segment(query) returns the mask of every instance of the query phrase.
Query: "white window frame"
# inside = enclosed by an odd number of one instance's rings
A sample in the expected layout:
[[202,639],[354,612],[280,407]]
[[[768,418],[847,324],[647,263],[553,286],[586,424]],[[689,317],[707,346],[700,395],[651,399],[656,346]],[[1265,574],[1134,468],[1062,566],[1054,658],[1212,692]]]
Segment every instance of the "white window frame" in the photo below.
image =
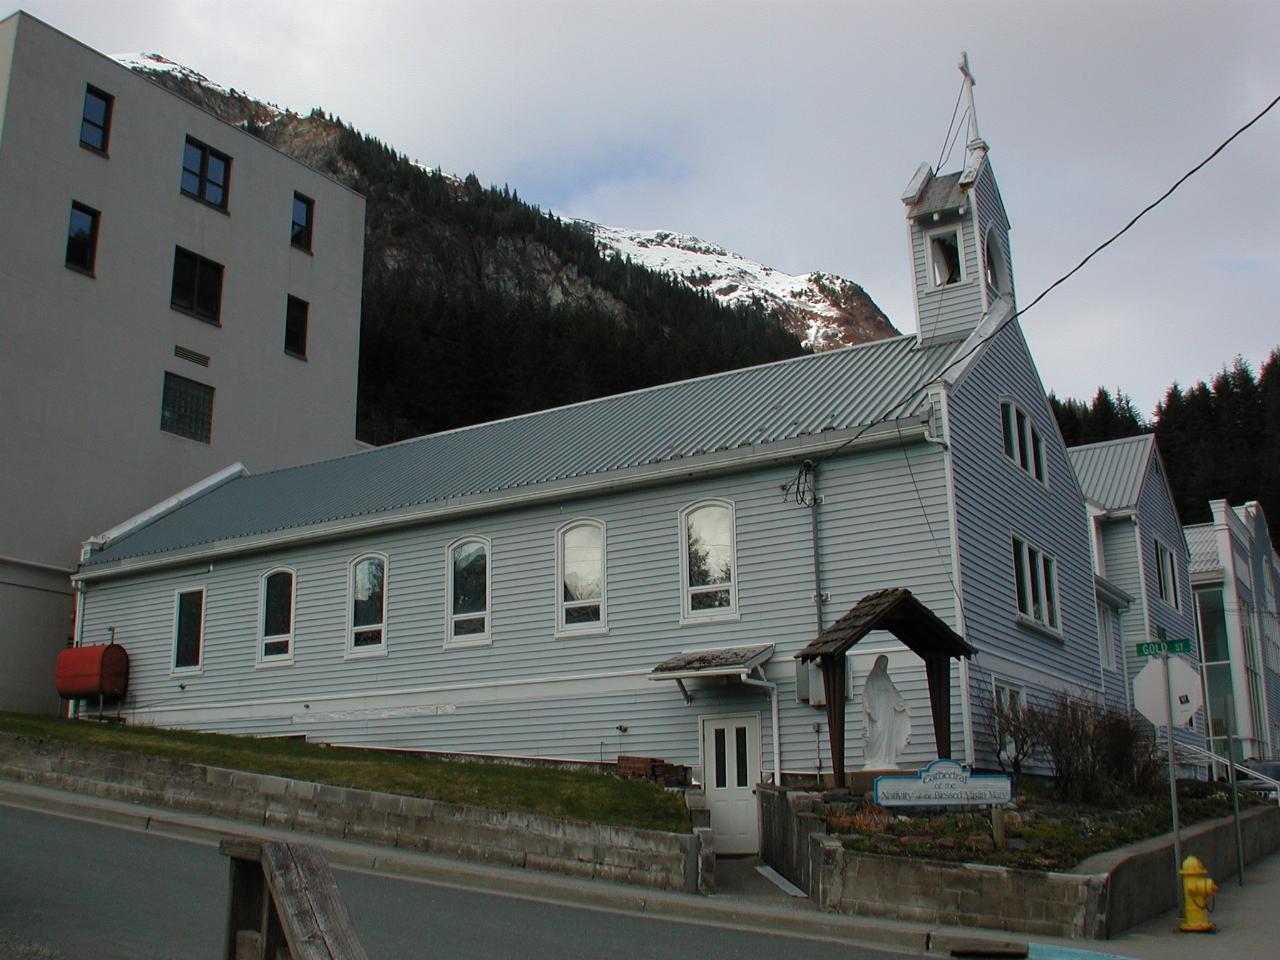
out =
[[[706,498],[691,503],[680,511],[678,521],[679,566],[681,589],[681,624],[690,624],[739,619],[737,590],[740,574],[736,538],[736,508],[733,501],[721,498]],[[729,512],[731,576],[728,585],[714,585],[703,587],[690,587],[688,572],[688,517],[698,510],[710,506],[725,508]],[[696,593],[713,592],[728,589],[729,597],[728,606],[695,611],[692,607],[692,596]]]
[[[346,622],[344,659],[359,659],[373,657],[386,657],[388,648],[387,613],[390,601],[389,557],[385,553],[370,551],[359,554],[349,562],[347,577],[347,600],[345,612]],[[383,567],[382,617],[379,623],[363,625],[357,628],[354,623],[355,615],[355,585],[356,571],[361,564],[370,560],[379,560]],[[356,646],[355,641],[356,632],[368,632],[376,629],[382,631],[379,643]]]
[[[201,675],[204,671],[204,651],[203,651],[208,603],[207,588],[205,584],[183,586],[174,591],[172,639],[169,663],[171,675],[178,676]],[[197,650],[197,662],[193,665],[181,667],[177,666],[179,618],[181,597],[190,593],[201,593],[201,612]]]
[[[263,573],[260,579],[258,644],[256,661],[258,666],[288,665],[294,663],[294,637],[295,631],[297,574],[294,568],[285,566],[277,566]],[[267,635],[266,630],[267,604],[267,582],[273,575],[287,573],[290,577],[289,612],[289,629],[285,634]],[[265,651],[265,647],[268,642],[272,643],[287,642],[287,649],[285,653],[268,655]]]
[[[1056,556],[1016,532],[1012,536],[1012,553],[1016,555],[1014,562],[1020,565],[1026,587],[1026,607],[1023,606],[1017,592],[1017,570],[1015,570],[1014,598],[1018,622],[1059,639],[1062,637],[1061,618],[1061,597],[1058,586]],[[1034,599],[1037,589],[1041,600],[1041,609],[1045,614],[1043,618],[1036,616]],[[1034,551],[1039,560],[1033,565],[1031,556]]]
[[[476,535],[468,535],[455,539],[445,547],[445,571],[446,577],[444,639],[444,648],[462,648],[492,645],[492,591],[493,559],[492,544],[489,538]],[[473,619],[481,615],[476,613],[455,614],[453,609],[454,593],[453,556],[455,550],[469,543],[478,543],[484,547],[486,568],[485,582],[484,629],[482,633],[454,636],[454,623],[460,619]]]
[[[993,687],[993,701],[997,709],[993,711],[992,719],[993,725],[997,722],[998,709],[1002,699],[1002,691],[1006,703],[1011,695],[1015,697],[1018,711],[1025,711],[1027,707],[1025,686],[1003,678],[993,675],[992,681]],[[1007,735],[1003,738],[1002,751],[1007,757],[1012,754],[1014,746],[1012,740]]]
[[1098,637],[1101,665],[1104,670],[1111,671],[1116,671],[1115,644],[1116,638],[1114,628],[1114,608],[1103,602],[1099,601],[1097,605],[1098,625]]
[[[1013,398],[1005,397],[1000,400],[1001,438],[1001,451],[1006,461],[1012,463],[1038,484],[1047,489],[1049,485],[1044,437],[1031,416]],[[1012,454],[1005,447],[1006,439],[1011,440]],[[1020,423],[1025,425],[1025,445],[1023,435],[1019,428]]]
[[1161,601],[1175,610],[1181,610],[1177,556],[1173,551],[1160,537],[1153,537],[1157,582],[1157,595]]
[[[963,222],[928,230],[923,233],[923,240],[925,247],[926,288],[930,293],[958,287],[971,279],[968,275],[965,252]],[[955,236],[957,253],[959,264],[959,278],[953,282],[940,284],[935,282],[934,239],[947,234]]]
[[[607,575],[607,534],[605,522],[590,518],[576,518],[561,525],[556,532],[556,580],[555,587],[556,635],[578,635],[608,633],[607,612],[608,580]],[[565,538],[573,530],[585,527],[596,529],[600,537],[601,559],[600,581],[601,585],[599,601],[568,601],[564,600],[565,552]],[[593,604],[599,605],[600,615],[596,622],[576,624],[566,624],[566,611],[572,607],[589,606]]]

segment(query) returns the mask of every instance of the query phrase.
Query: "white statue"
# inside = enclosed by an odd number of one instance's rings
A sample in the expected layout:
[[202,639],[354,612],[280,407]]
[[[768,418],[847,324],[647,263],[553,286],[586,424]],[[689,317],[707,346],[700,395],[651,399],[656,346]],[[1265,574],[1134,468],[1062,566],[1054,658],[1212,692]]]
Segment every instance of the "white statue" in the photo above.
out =
[[898,770],[897,759],[910,740],[910,712],[905,700],[888,675],[888,657],[880,654],[866,680],[863,689],[863,704],[865,716],[864,770]]

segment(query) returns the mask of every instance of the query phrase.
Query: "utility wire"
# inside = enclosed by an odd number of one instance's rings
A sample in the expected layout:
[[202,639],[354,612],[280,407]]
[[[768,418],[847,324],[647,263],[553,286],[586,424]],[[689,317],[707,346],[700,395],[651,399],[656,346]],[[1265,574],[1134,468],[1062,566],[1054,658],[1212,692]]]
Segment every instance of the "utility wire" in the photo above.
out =
[[951,140],[952,133],[965,87],[965,83],[962,79],[949,125],[940,150],[938,163],[935,165],[935,169],[940,169],[944,161],[944,155],[949,154],[948,145]]

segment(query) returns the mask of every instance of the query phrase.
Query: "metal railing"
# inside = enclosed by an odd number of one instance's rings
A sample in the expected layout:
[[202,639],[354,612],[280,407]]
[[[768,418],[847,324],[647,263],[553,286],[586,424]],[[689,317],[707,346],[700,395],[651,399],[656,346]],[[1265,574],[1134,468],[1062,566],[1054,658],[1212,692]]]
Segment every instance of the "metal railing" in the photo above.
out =
[[1251,780],[1259,780],[1276,788],[1275,800],[1280,806],[1280,781],[1264,775],[1240,762],[1235,762],[1211,751],[1191,744],[1182,743],[1177,745],[1177,752],[1182,753],[1189,753],[1201,760],[1207,760],[1227,766],[1232,766],[1238,774],[1243,773]]

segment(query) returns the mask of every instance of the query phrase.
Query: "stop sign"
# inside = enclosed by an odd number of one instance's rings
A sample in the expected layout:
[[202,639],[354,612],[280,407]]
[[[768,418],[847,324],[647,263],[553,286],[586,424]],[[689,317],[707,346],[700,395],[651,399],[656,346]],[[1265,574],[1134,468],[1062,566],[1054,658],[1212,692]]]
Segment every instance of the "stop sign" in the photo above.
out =
[[[1185,725],[1203,705],[1203,699],[1200,675],[1181,657],[1172,656],[1168,658],[1169,686],[1172,697],[1172,714],[1174,726]],[[1157,727],[1166,724],[1166,693],[1164,671],[1161,660],[1156,658],[1150,660],[1135,677],[1133,686],[1135,706],[1141,714]]]

